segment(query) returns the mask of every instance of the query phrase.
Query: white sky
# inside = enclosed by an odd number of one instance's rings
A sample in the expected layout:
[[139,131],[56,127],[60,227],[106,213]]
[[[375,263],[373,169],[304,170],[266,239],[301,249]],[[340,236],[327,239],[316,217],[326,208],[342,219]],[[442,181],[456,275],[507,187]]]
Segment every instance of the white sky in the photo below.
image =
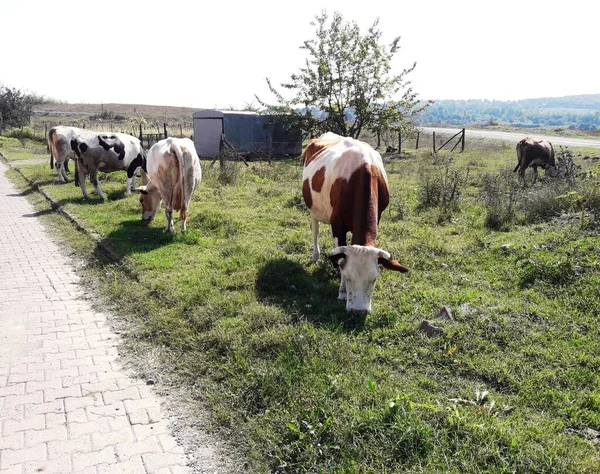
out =
[[598,8],[592,0],[547,1],[529,0],[478,1],[458,0],[335,0],[265,1],[105,0],[101,2],[84,0],[0,0],[0,30],[3,36],[0,51],[0,84],[74,103],[133,103],[201,107],[240,107],[253,102],[255,92],[264,100],[273,101],[264,79],[269,76],[276,85],[287,80],[303,64],[304,52],[298,48],[304,40],[314,37],[310,21],[324,9],[341,12],[346,20],[356,20],[364,32],[378,16],[386,43],[401,35],[401,48],[394,60],[395,73],[417,61],[417,68],[408,76],[421,99],[481,99],[512,100],[537,97],[600,93]]

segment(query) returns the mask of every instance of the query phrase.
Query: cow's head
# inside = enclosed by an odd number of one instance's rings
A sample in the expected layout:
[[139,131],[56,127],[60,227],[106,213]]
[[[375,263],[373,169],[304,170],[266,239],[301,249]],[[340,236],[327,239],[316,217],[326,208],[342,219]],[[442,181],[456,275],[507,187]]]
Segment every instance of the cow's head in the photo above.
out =
[[380,272],[379,265],[386,269],[408,273],[409,269],[393,259],[389,253],[378,248],[367,246],[352,245],[335,248],[329,253],[329,257],[333,264],[339,268],[343,281],[340,291],[340,298],[343,298],[345,289],[346,303],[346,310],[364,314],[371,312],[371,300],[377,278]]
[[150,183],[147,185],[141,186],[136,189],[140,192],[140,202],[142,206],[142,220],[148,223],[153,220],[158,209],[160,205],[161,199],[159,191]]

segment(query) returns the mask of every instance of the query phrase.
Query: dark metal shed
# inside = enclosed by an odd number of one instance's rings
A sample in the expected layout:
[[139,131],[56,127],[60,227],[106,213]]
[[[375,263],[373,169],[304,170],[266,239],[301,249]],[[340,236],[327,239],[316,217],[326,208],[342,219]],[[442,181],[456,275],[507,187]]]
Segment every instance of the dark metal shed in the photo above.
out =
[[260,157],[275,156],[275,157],[300,155],[302,150],[302,141],[300,133],[290,132],[275,115],[263,115],[253,112],[212,110],[208,109],[193,113],[194,129],[194,140],[197,151],[200,157],[213,158],[217,156],[221,140],[221,135],[224,135],[228,142],[239,152],[243,154]]

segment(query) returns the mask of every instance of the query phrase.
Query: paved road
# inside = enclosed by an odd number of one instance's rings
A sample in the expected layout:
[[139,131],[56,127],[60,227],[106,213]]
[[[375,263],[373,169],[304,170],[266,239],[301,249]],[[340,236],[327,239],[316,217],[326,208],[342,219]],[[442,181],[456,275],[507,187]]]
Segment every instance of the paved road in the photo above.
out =
[[[466,132],[467,136],[497,139],[511,141],[516,143],[526,136],[536,139],[543,138],[549,140],[552,144],[556,146],[560,145],[572,147],[585,147],[600,148],[600,140],[590,139],[584,139],[563,137],[551,136],[527,133],[506,132],[485,130],[467,129]],[[419,128],[430,132],[433,131],[446,134],[455,134],[459,129],[442,128],[424,127]]]
[[131,379],[120,367],[117,352],[118,337],[108,327],[105,315],[97,312],[85,301],[72,268],[57,246],[46,234],[33,209],[5,177],[6,165],[0,163],[0,474],[17,473],[150,473],[171,474],[188,472],[183,450],[169,433],[168,424],[161,412],[160,400],[145,383]]

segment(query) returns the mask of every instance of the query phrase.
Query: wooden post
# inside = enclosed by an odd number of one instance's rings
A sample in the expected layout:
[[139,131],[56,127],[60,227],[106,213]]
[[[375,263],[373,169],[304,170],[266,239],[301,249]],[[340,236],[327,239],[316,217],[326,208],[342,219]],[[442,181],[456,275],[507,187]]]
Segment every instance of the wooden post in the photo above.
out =
[[48,135],[47,124],[47,123],[44,123],[44,135],[46,139]]
[[110,130],[112,134],[113,131],[113,123],[111,120],[110,125]]
[[183,128],[181,122],[180,125],[180,137],[183,138]]
[[420,131],[417,131],[416,144],[415,149],[418,149],[419,147],[419,141],[420,135]]
[[144,143],[143,142],[142,125],[140,122],[139,127],[139,136],[140,142]]
[[433,141],[432,139],[433,147],[433,152],[435,155],[436,151],[436,147],[435,136],[435,131],[433,131]]
[[164,133],[164,138],[166,139],[168,135],[167,130],[167,123],[165,122],[163,123]]
[[465,128],[462,129],[461,148],[461,152],[463,152],[465,147]]
[[380,130],[378,130],[377,133],[377,149],[381,148],[380,147],[380,145],[381,137]]
[[223,154],[224,146],[224,136],[222,133],[221,136],[219,150],[219,154],[220,168],[223,169],[224,165],[224,157],[223,159],[224,152]]
[[401,155],[402,145],[402,134],[401,129],[399,129],[398,134],[398,154]]

